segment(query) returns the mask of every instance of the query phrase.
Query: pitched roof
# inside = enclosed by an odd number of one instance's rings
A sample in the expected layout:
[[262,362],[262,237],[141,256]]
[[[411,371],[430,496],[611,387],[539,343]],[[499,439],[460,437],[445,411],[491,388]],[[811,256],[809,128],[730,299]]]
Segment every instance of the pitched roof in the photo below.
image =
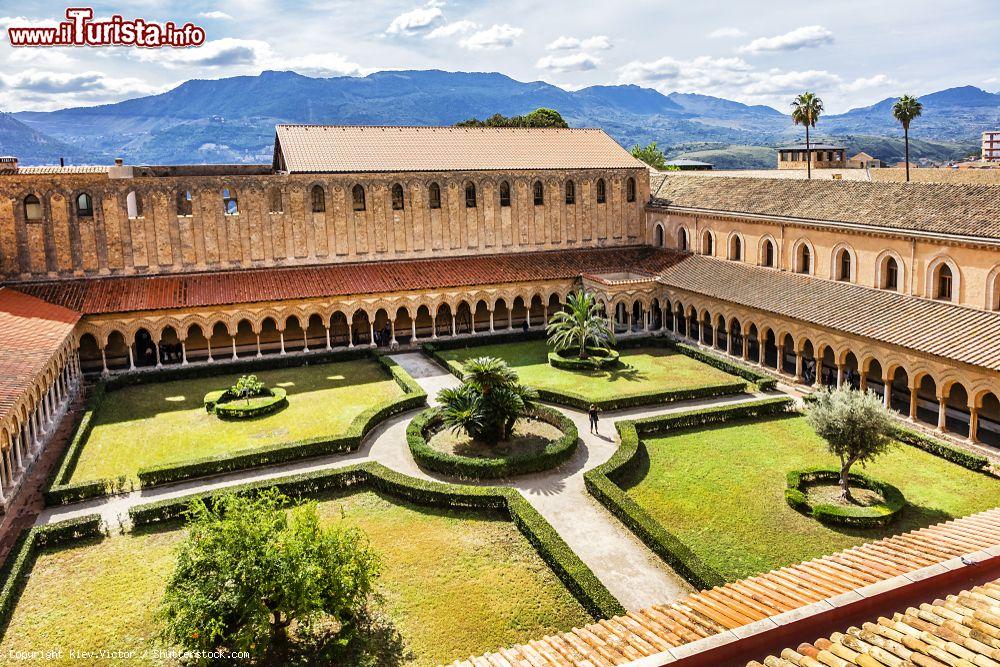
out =
[[839,667],[866,667],[908,665],[972,665],[996,667],[1000,662],[1000,579],[895,613],[890,617],[880,617],[875,621],[832,634],[829,638],[783,650],[779,657],[771,655],[761,663],[756,661],[749,662],[747,667],[781,666],[786,667],[815,667],[819,665],[835,665]]
[[277,125],[274,168],[294,173],[331,173],[496,170],[639,168],[645,167],[601,129],[363,126]]
[[651,192],[658,193],[650,205],[655,208],[674,209],[693,209],[702,211],[769,216],[821,223],[847,223],[883,228],[993,239],[1000,239],[1000,216],[996,215],[1000,194],[1000,186],[990,185],[875,182],[851,180],[816,180],[741,178],[718,179],[670,174],[651,182]]
[[[906,533],[690,595],[674,601],[639,610],[475,658],[457,660],[452,667],[528,666],[533,667],[602,667],[627,664],[638,659],[666,653],[663,660],[647,664],[662,664],[691,653],[693,649],[670,650],[724,633],[731,642],[744,633],[738,629],[787,612],[805,613],[812,604],[811,611],[834,606],[826,601],[846,594],[863,598],[888,585],[907,585],[914,573],[960,557],[1000,545],[1000,509],[995,509]],[[809,667],[838,663],[807,663]]]
[[17,399],[30,388],[38,375],[71,334],[81,314],[10,288],[0,287],[0,365],[0,421],[12,410]]
[[19,175],[39,175],[62,174],[95,174],[108,173],[111,167],[98,165],[73,165],[67,166],[48,165],[44,166],[19,166],[16,172]]

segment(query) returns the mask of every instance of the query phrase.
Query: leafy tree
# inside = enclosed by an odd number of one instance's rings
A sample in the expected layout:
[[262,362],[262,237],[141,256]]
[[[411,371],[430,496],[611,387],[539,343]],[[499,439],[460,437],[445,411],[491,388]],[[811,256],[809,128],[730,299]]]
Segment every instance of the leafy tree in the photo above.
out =
[[792,103],[792,119],[795,125],[801,124],[805,126],[806,133],[807,177],[811,179],[810,127],[815,127],[817,121],[823,110],[823,101],[812,93],[806,92],[797,96]]
[[484,120],[474,118],[456,123],[457,127],[546,127],[565,128],[569,127],[558,111],[547,108],[539,108],[527,114],[508,117],[498,113],[491,116]]
[[493,445],[510,437],[516,420],[533,407],[538,397],[534,390],[521,384],[517,375],[503,360],[492,357],[479,357],[465,361],[462,385],[456,388],[448,388],[439,392],[437,399],[440,404],[443,423],[454,430],[463,430],[471,437]]
[[839,457],[841,465],[840,480],[841,496],[844,501],[853,501],[849,484],[850,469],[856,463],[867,464],[887,452],[892,443],[891,435],[894,429],[892,417],[879,396],[873,392],[862,392],[846,387],[833,390],[824,390],[818,393],[815,402],[807,410],[807,419],[816,432],[827,441],[829,451]]
[[244,375],[230,388],[230,392],[238,398],[245,398],[248,404],[251,398],[260,395],[264,392],[264,383],[258,380],[257,375]]
[[287,498],[274,489],[253,497],[225,495],[214,501],[210,509],[201,499],[191,502],[187,538],[181,545],[176,566],[164,594],[161,611],[165,623],[164,640],[188,650],[212,650],[246,651],[263,665],[288,665],[291,647],[290,630],[308,638],[311,629],[325,623],[334,627],[335,644],[348,645],[368,616],[367,606],[379,573],[379,560],[358,528],[321,527],[315,502],[308,502],[286,512]]
[[904,130],[905,164],[906,182],[910,180],[909,141],[908,134],[910,123],[922,114],[922,104],[915,97],[908,95],[902,95],[894,105],[892,111],[893,115],[901,124]]
[[567,296],[566,309],[558,311],[550,318],[547,329],[549,343],[559,352],[576,346],[579,350],[579,359],[588,359],[587,348],[608,347],[615,345],[615,336],[607,320],[601,313],[601,305],[593,295],[582,290]]
[[643,147],[636,144],[630,150],[632,156],[658,170],[666,170],[667,168],[665,155],[657,146],[656,142],[654,141]]

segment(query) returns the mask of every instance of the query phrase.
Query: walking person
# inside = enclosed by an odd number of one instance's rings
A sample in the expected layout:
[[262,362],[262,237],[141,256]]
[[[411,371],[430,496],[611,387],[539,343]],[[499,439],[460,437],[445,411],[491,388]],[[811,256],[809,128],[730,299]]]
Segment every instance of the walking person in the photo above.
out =
[[598,418],[599,410],[595,404],[591,404],[588,411],[589,418],[590,428],[591,433],[599,434],[598,426],[599,416]]

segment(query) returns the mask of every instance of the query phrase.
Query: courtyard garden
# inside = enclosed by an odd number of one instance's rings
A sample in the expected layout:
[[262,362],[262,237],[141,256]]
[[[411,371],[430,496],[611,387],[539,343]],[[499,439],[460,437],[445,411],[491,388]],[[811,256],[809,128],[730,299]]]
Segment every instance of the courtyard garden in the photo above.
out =
[[[376,585],[383,600],[381,607],[403,638],[402,664],[429,666],[585,624],[592,619],[511,522],[466,510],[428,509],[367,491],[323,497],[317,507],[323,525],[346,524],[363,529],[383,565]],[[105,656],[85,664],[119,665],[179,663],[147,652],[156,647],[166,648],[158,638],[163,623],[157,612],[186,530],[142,528],[130,533],[45,551],[39,555],[0,644],[0,652],[63,649],[62,655],[45,663],[55,665],[82,664],[69,654],[70,649],[136,651],[137,657]]]
[[898,487],[908,503],[897,520],[884,528],[831,527],[791,508],[785,499],[786,475],[789,471],[823,466],[838,470],[839,462],[803,416],[783,415],[681,430],[662,437],[647,437],[642,440],[649,458],[640,457],[640,465],[632,466],[618,482],[639,506],[725,580],[735,580],[889,536],[981,511],[1000,505],[1000,480],[980,472],[973,471],[917,448],[899,443],[866,467],[857,464],[853,470]]
[[205,396],[235,384],[240,374],[214,376],[134,385],[106,393],[92,417],[92,428],[84,441],[71,476],[66,482],[75,483],[123,475],[134,480],[137,472],[143,468],[232,453],[247,449],[343,434],[358,416],[377,405],[403,397],[403,390],[377,360],[365,358],[353,360],[259,371],[256,380],[286,397],[287,404],[275,412],[240,420],[222,419],[206,409]]

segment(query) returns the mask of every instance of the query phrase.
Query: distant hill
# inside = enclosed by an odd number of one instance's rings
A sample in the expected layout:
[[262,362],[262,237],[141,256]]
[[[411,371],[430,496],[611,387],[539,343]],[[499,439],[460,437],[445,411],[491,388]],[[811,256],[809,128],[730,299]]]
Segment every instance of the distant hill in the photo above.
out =
[[64,158],[69,164],[84,164],[107,161],[109,157],[98,152],[83,150],[48,136],[24,124],[8,113],[0,113],[0,154],[17,156],[23,164],[58,164],[60,158]]
[[[675,92],[668,95],[634,85],[598,86],[568,91],[544,82],[520,82],[498,73],[426,71],[382,71],[363,77],[312,78],[292,72],[267,71],[259,75],[188,81],[165,93],[101,106],[66,109],[52,112],[19,112],[15,118],[27,127],[0,138],[0,153],[17,153],[26,163],[34,160],[29,151],[18,149],[33,142],[31,130],[84,154],[120,156],[133,163],[162,164],[200,162],[269,162],[275,123],[384,124],[450,125],[465,118],[523,114],[541,106],[557,109],[572,126],[600,126],[625,146],[656,140],[662,148],[698,142],[712,144],[722,159],[728,146],[773,146],[801,135],[785,114],[766,106],[753,106],[710,96]],[[914,144],[914,157],[946,155],[957,158],[967,150],[984,125],[994,125],[1000,106],[997,96],[971,87],[924,96],[925,114],[914,126],[915,139],[931,142],[925,147]],[[898,135],[884,103],[821,119],[819,132],[831,135]],[[724,160],[729,163],[748,151],[738,151]],[[950,144],[936,146],[942,140],[962,145],[959,150]],[[35,150],[47,160],[51,152]]]

